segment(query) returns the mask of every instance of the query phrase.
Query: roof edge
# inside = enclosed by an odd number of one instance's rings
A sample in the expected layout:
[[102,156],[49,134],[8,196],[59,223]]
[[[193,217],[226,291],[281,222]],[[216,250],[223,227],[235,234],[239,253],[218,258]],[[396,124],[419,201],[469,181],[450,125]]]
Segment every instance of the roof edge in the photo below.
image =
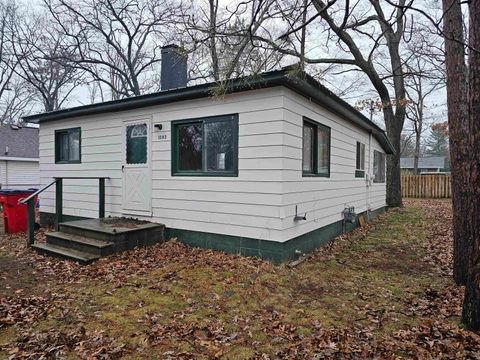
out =
[[70,118],[112,112],[125,111],[141,107],[145,107],[180,101],[190,100],[213,96],[215,87],[222,83],[224,87],[223,91],[227,94],[256,89],[268,88],[276,86],[284,86],[304,96],[313,100],[320,105],[339,115],[345,117],[357,125],[373,134],[388,154],[394,154],[395,150],[385,133],[380,127],[371,121],[356,109],[329,90],[312,77],[304,72],[296,70],[294,66],[282,69],[231,80],[220,83],[216,82],[197,85],[117,100],[81,106],[23,117],[24,121],[28,122],[39,123]]

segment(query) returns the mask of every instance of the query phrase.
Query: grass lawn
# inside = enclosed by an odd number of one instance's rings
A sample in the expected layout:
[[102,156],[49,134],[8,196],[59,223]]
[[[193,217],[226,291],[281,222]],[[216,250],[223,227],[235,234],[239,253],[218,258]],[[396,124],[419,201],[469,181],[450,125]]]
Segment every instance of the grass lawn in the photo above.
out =
[[350,357],[413,358],[456,358],[479,357],[480,337],[461,328],[459,321],[462,292],[451,280],[451,210],[449,201],[409,201],[404,208],[391,210],[368,225],[336,240],[308,257],[296,267],[274,266],[264,261],[187,247],[175,241],[108,257],[86,267],[38,255],[25,248],[25,236],[6,236],[0,242],[0,358],[16,357],[115,358],[222,358],[226,359],[273,358],[346,358]]

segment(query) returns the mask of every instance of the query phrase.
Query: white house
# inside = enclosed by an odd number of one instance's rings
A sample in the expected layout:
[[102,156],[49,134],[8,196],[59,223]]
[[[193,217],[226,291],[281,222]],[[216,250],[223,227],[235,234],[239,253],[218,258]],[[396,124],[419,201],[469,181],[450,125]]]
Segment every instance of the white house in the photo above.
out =
[[20,189],[37,188],[40,182],[39,177],[39,145],[38,143],[39,129],[34,127],[11,125],[0,125],[0,188]]
[[[82,176],[106,176],[106,215],[134,217],[165,224],[168,236],[192,245],[283,261],[319,246],[352,226],[344,222],[345,210],[371,217],[386,207],[385,158],[393,149],[383,130],[309,76],[289,69],[284,69],[228,82],[221,90],[225,95],[215,96],[221,86],[215,83],[175,88],[175,78],[172,87],[157,93],[30,116],[26,120],[40,123],[40,173],[42,186],[48,184],[53,177]],[[63,210],[70,219],[97,217],[98,187],[95,180],[74,179],[64,181]],[[41,211],[43,222],[55,211],[55,191],[50,189],[41,196]],[[180,77],[180,85],[184,84],[186,73]]]

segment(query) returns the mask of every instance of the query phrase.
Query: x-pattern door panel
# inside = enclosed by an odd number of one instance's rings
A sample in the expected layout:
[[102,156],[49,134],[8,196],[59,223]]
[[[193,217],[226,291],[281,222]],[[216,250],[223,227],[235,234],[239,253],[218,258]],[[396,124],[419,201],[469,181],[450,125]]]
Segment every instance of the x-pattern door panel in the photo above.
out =
[[124,144],[123,159],[124,163],[123,168],[123,210],[127,215],[130,211],[151,213],[151,192],[150,149],[150,120],[138,120],[140,121],[124,122]]

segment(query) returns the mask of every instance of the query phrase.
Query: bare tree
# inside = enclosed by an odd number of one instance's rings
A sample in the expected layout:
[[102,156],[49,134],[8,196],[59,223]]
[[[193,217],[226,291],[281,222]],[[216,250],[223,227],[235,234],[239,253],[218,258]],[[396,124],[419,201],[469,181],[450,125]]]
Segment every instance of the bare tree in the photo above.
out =
[[252,42],[250,34],[258,34],[263,30],[263,24],[271,18],[274,0],[259,2],[250,0],[224,7],[218,0],[208,0],[204,2],[195,2],[188,7],[184,7],[178,23],[184,30],[184,40],[189,52],[194,54],[196,61],[193,65],[196,74],[196,78],[209,79],[216,81],[221,81],[253,73],[270,70],[278,65],[284,55],[270,49],[263,49]]
[[4,96],[5,92],[9,91],[10,87],[10,82],[15,73],[15,69],[18,64],[17,60],[12,51],[12,24],[18,21],[17,14],[17,7],[13,1],[11,2],[0,2],[0,99]]
[[13,2],[0,2],[0,124],[11,123],[18,123],[21,116],[26,115],[33,105],[34,99],[32,92],[27,83],[16,74],[18,67],[18,60],[13,51],[13,41],[14,29],[19,20],[17,5]]
[[[292,56],[301,57],[300,52],[296,48],[291,46],[291,35],[299,31],[304,27],[314,23],[316,19],[322,19],[326,27],[325,31],[327,35],[324,46],[329,47],[334,44],[337,49],[336,56],[304,56],[304,62],[312,64],[329,64],[342,65],[348,67],[353,71],[361,71],[366,75],[378,94],[383,105],[382,110],[387,134],[397,153],[388,156],[387,165],[387,203],[391,206],[398,206],[402,204],[400,184],[400,154],[401,136],[406,114],[405,59],[402,58],[401,44],[409,34],[410,28],[405,25],[407,21],[406,11],[403,7],[406,1],[400,0],[397,7],[374,0],[349,2],[342,2],[343,6],[336,0],[325,2],[321,0],[311,0],[312,8],[308,20],[290,24],[289,29],[280,38],[275,40],[264,38],[262,40],[276,50]],[[294,12],[298,8],[298,4],[290,7]]]
[[75,67],[69,59],[75,58],[75,50],[68,45],[66,37],[58,28],[51,26],[49,17],[44,14],[23,14],[22,19],[15,26],[13,34],[13,50],[18,62],[16,73],[27,81],[37,93],[46,112],[60,109],[69,99],[72,92],[82,83],[84,72]]
[[175,9],[174,5],[167,0],[101,0],[93,2],[86,0],[43,0],[46,7],[69,40],[70,45],[75,49],[74,55],[57,56],[56,60],[66,60],[75,64],[75,66],[89,73],[92,78],[106,85],[112,91],[112,98],[128,97],[158,90],[159,86],[158,77],[160,72],[157,67],[162,58],[160,48],[171,39],[171,33],[168,29]]
[[14,74],[9,81],[8,90],[4,92],[0,100],[0,124],[16,124],[20,123],[23,116],[28,115],[35,106],[36,102],[35,95],[29,83],[22,78]]
[[[414,166],[414,173],[419,174],[418,165],[421,147],[421,139],[426,127],[425,121],[429,118],[425,115],[426,107],[426,100],[439,89],[445,85],[445,78],[443,72],[438,73],[436,70],[429,67],[429,62],[422,56],[412,55],[413,57],[406,66],[408,74],[405,81],[406,86],[407,100],[406,104],[407,108],[406,117],[411,123],[413,132],[415,139]],[[414,55],[419,53],[414,50]]]
[[401,136],[401,156],[404,157],[413,157],[415,153],[415,148],[414,133],[412,132],[403,132]]

